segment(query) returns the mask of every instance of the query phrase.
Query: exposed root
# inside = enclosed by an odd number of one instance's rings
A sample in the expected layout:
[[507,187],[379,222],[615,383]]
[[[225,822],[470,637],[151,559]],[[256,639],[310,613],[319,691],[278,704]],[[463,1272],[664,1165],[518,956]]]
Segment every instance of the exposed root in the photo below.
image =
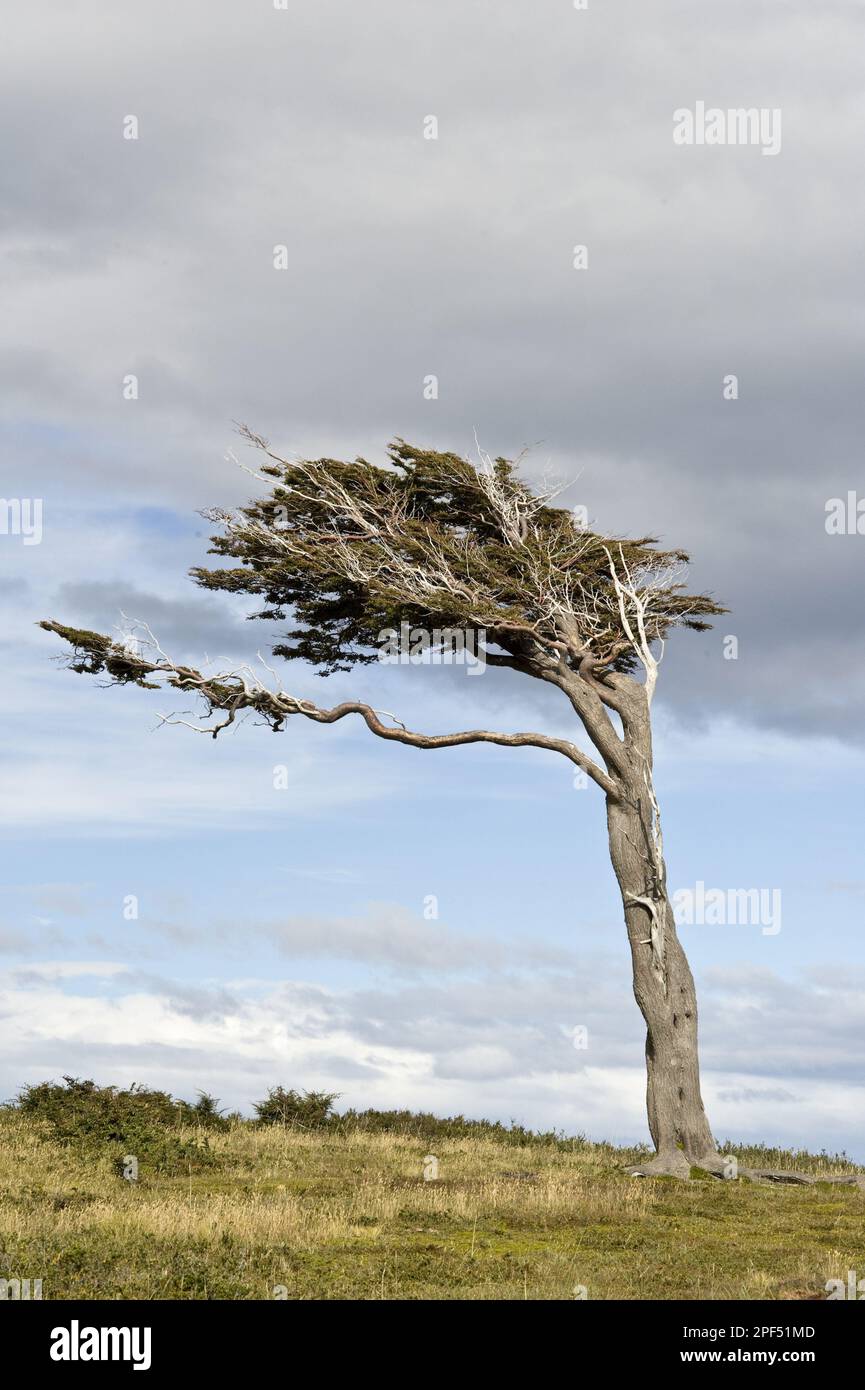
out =
[[721,1180],[744,1178],[752,1182],[782,1185],[813,1185],[819,1183],[854,1186],[865,1193],[865,1174],[840,1175],[816,1175],[794,1170],[779,1170],[763,1168],[753,1168],[737,1164],[731,1168],[730,1156],[712,1152],[693,1159],[681,1150],[677,1149],[658,1154],[644,1163],[628,1167],[626,1171],[631,1177],[673,1177],[686,1181],[691,1180],[692,1170],[697,1169],[701,1175],[708,1175]]
[[627,1172],[633,1177],[676,1177],[686,1181],[690,1179],[692,1164],[683,1151],[676,1149],[659,1154],[642,1164],[628,1168]]
[[865,1175],[819,1175],[807,1174],[799,1171],[743,1168],[738,1169],[739,1176],[747,1177],[754,1181],[760,1181],[784,1185],[812,1185],[818,1183],[828,1183],[838,1185],[856,1186],[865,1192]]

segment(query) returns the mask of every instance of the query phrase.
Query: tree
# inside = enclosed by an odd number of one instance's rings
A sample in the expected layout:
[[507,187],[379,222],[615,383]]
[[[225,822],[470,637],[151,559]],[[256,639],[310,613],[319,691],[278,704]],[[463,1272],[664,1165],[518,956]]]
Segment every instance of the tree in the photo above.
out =
[[546,682],[560,690],[595,749],[592,757],[572,741],[533,732],[512,733],[478,729],[438,736],[413,732],[392,715],[355,700],[325,708],[286,693],[268,666],[266,680],[249,666],[211,676],[172,661],[143,623],[125,642],[51,621],[41,623],[71,644],[70,669],[152,688],[162,683],[201,698],[204,707],[198,729],[215,737],[243,711],[252,711],[277,732],[293,717],[327,725],[357,713],[375,736],[426,750],[480,742],[552,750],[574,763],[604,793],[611,862],[619,885],[632,961],[634,994],[646,1024],[647,1111],[656,1157],[634,1172],[688,1176],[692,1164],[717,1174],[724,1168],[703,1106],[699,1074],[697,1005],[693,977],[678,936],[668,894],[659,810],[653,782],[651,708],[664,642],[674,627],[706,630],[708,617],[725,611],[710,596],[686,592],[686,553],[660,549],[656,538],[618,539],[581,527],[570,511],[554,505],[555,492],[533,493],[510,460],[481,455],[478,467],[456,454],[416,448],[399,439],[390,446],[388,466],[328,459],[285,461],[245,425],[239,433],[267,457],[256,477],[269,491],[236,513],[214,508],[204,515],[219,527],[210,552],[239,563],[229,567],[192,569],[194,581],[207,589],[254,596],[264,604],[254,616],[295,623],[273,652],[282,659],[310,661],[323,675],[379,660],[384,635],[405,625],[426,632],[459,631],[484,644],[486,664]]

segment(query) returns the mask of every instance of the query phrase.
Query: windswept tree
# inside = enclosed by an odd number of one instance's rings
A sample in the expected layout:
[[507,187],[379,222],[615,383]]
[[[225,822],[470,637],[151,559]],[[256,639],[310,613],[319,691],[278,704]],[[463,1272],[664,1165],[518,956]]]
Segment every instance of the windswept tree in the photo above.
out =
[[557,687],[593,747],[591,754],[570,740],[541,733],[477,729],[445,734],[415,733],[393,716],[354,699],[326,708],[287,693],[269,669],[241,668],[212,675],[174,662],[147,628],[137,628],[138,644],[51,622],[41,623],[71,644],[71,669],[145,687],[167,684],[202,701],[199,728],[216,736],[246,710],[278,732],[293,718],[327,725],[357,714],[374,736],[426,750],[478,743],[547,749],[569,759],[604,794],[611,861],[621,892],[637,1002],[646,1022],[647,1118],[657,1155],[638,1172],[687,1176],[692,1164],[717,1173],[723,1169],[700,1093],[696,988],[677,932],[668,892],[659,809],[653,782],[651,708],[664,642],[673,628],[707,629],[707,618],[724,611],[711,597],[686,591],[686,553],[660,549],[655,538],[617,539],[577,525],[573,514],[527,486],[511,461],[481,457],[478,466],[457,455],[392,443],[386,467],[327,459],[291,462],[274,454],[266,440],[242,426],[241,434],[266,457],[256,476],[267,492],[239,511],[212,510],[204,514],[219,527],[210,551],[234,564],[191,570],[195,582],[207,589],[254,596],[261,604],[257,617],[292,623],[284,639],[272,648],[276,657],[307,660],[324,675],[378,660],[384,633],[407,626],[427,632],[457,629],[484,646],[486,663]]

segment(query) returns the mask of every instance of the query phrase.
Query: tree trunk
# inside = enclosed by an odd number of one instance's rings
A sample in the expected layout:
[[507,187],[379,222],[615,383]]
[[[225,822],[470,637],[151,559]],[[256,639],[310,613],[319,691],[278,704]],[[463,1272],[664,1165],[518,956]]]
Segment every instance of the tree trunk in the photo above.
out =
[[648,1124],[658,1157],[640,1171],[687,1176],[692,1164],[716,1171],[722,1166],[701,1098],[699,1073],[696,994],[692,974],[676,932],[672,908],[668,897],[657,803],[651,781],[651,753],[635,752],[632,775],[624,780],[622,796],[606,801],[611,860],[621,889],[632,956],[634,994],[647,1025],[646,1051]]

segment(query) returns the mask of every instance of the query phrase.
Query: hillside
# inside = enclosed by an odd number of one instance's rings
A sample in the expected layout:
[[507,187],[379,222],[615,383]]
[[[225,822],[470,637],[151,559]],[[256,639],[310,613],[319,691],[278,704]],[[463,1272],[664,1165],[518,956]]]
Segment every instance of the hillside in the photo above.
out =
[[[10,1108],[0,1111],[0,1278],[42,1278],[44,1299],[574,1299],[582,1285],[589,1299],[825,1298],[824,1283],[864,1264],[865,1191],[855,1187],[786,1187],[698,1178],[690,1183],[629,1178],[619,1166],[639,1159],[641,1152],[488,1126],[400,1117],[397,1132],[355,1117],[311,1130],[233,1120],[224,1127],[175,1126],[164,1146],[141,1160],[137,1182],[123,1179],[117,1165],[123,1134],[106,1143],[58,1137],[56,1124]],[[852,1169],[846,1160],[743,1148],[740,1162],[804,1169],[818,1176]],[[424,1158],[431,1153],[438,1159],[438,1180],[423,1179]]]

